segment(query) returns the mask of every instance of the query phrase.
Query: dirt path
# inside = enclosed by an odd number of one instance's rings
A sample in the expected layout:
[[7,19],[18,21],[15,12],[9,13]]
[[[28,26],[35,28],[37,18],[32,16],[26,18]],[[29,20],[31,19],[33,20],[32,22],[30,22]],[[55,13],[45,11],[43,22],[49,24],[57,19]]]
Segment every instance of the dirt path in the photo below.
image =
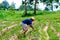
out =
[[56,21],[59,26],[60,26],[60,21]]
[[11,37],[9,40],[15,40],[17,37],[17,35],[15,34],[12,36]]
[[56,23],[59,25],[60,25],[60,23]]
[[46,26],[43,27],[43,29],[46,35],[46,40],[49,40],[49,36],[47,31],[48,29],[48,23],[47,21]]
[[[7,22],[9,21],[4,21],[0,23],[0,26],[7,26],[6,23]],[[10,23],[11,25],[15,23],[14,21]]]
[[6,26],[4,23],[8,22],[6,21],[4,21],[0,23],[0,26]]
[[56,31],[56,30],[52,25],[52,23],[50,23],[50,27],[57,36],[58,36],[59,40],[60,40],[60,33]]
[[4,21],[0,22],[0,24],[3,24],[7,22],[8,21]]
[[11,29],[12,28],[16,26],[17,26],[17,24],[13,24],[15,25],[12,25],[3,29],[0,31],[0,35],[4,32]]

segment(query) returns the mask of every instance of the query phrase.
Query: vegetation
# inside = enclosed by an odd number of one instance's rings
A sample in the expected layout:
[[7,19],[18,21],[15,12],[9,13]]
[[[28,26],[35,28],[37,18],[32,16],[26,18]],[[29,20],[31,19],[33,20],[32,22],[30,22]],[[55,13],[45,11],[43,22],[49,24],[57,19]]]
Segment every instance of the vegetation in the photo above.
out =
[[[46,25],[47,21],[49,24],[48,24],[48,30],[47,30],[49,35],[49,40],[59,40],[58,36],[53,32],[53,30],[50,28],[51,26],[50,26],[50,22],[52,22],[52,26],[56,29],[57,32],[60,32],[59,28],[60,28],[59,24],[57,24],[57,21],[60,21],[60,11],[40,11],[38,10],[36,11],[36,15],[33,14],[34,11],[27,11],[28,15],[22,17],[22,15],[25,13],[23,11],[16,11],[14,10],[12,11],[12,10],[0,10],[0,33],[1,35],[0,35],[0,40],[4,40],[5,39],[5,40],[10,40],[12,36],[15,36],[15,37],[13,37],[15,40],[28,40],[31,39],[31,40],[39,40],[39,39],[42,39],[42,40],[47,40],[47,38],[46,38],[46,32],[45,33],[43,27],[45,27]],[[24,37],[21,30],[23,29],[21,28],[20,24],[21,20],[26,19],[26,18],[29,18],[29,17],[34,16],[36,20],[35,21],[33,24],[34,25],[35,30],[33,30],[30,27],[28,27],[29,28],[29,31],[27,32],[26,37]],[[14,27],[10,29],[3,32],[3,31],[2,31],[2,33],[1,33],[1,30],[2,30],[13,25],[18,24]],[[17,35],[15,36],[15,35]],[[17,36],[17,37],[16,37]]]
[[[6,0],[4,1],[0,4],[0,40],[30,40],[28,39],[33,40],[41,40],[39,39],[44,40],[60,40],[59,38],[60,38],[59,34],[60,36],[60,28],[59,30],[60,26],[60,10],[58,11],[50,11],[42,10],[44,11],[38,10],[36,10],[36,4],[39,2],[36,0],[32,0],[26,1],[28,0],[22,1],[22,4],[17,12],[17,10],[15,10],[15,3],[12,3],[11,6],[9,4]],[[32,16],[35,17],[35,22],[33,23],[34,29],[33,31],[29,26],[28,29],[29,29],[26,35],[26,36],[25,38],[23,34],[22,31],[23,33],[22,28],[20,24],[21,20],[25,20],[24,19],[32,17]],[[52,3],[53,0],[48,0],[50,1],[45,0],[41,1],[43,0],[39,0],[44,3],[45,2],[48,4],[48,2],[51,3]],[[32,4],[34,7],[33,9],[31,6]],[[55,1],[58,2],[58,1],[59,0]],[[34,3],[34,1],[35,1],[35,2]],[[6,11],[6,9],[7,9],[7,10]],[[46,2],[46,1],[47,1],[47,2]]]

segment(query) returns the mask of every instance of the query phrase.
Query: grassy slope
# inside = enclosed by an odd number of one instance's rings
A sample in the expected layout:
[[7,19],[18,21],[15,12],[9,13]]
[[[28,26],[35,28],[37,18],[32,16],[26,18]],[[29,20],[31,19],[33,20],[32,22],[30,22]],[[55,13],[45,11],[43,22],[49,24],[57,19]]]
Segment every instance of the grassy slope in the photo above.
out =
[[[35,34],[35,32],[37,32],[37,34],[36,35],[41,35],[42,36],[42,40],[46,40],[45,34],[44,31],[41,28],[40,26],[41,24],[45,24],[46,23],[46,21],[56,21],[56,20],[60,20],[60,14],[58,10],[57,12],[37,11],[37,15],[34,15],[35,18],[36,20],[35,20],[35,23],[33,23],[34,24],[34,26],[36,28],[37,31],[32,31],[32,35],[34,35]],[[4,21],[6,18],[8,21],[14,21],[16,24],[19,24],[20,21],[26,18],[28,18],[32,16],[21,17],[21,15],[22,15],[23,11],[20,12],[20,11],[13,11],[11,12],[11,11],[3,11],[5,14],[3,14],[8,16],[3,16],[2,18],[5,18],[0,20],[0,22],[2,22],[2,20]],[[21,33],[16,31],[20,31],[19,28],[21,28],[18,26],[16,28],[11,29],[8,32],[7,31],[5,32],[0,37],[2,39],[2,38],[6,38],[9,37],[15,33],[17,33],[18,35],[21,35],[21,39],[25,39],[25,40],[28,40],[28,37],[29,35],[26,36],[26,38],[22,38],[23,37]],[[56,38],[54,40],[56,39],[56,40],[58,40],[57,36],[52,31],[49,27],[48,32],[49,33],[51,39],[50,40],[53,40],[53,38]],[[55,23],[53,24],[55,27],[56,28],[56,30],[60,32],[60,30],[58,30],[59,29],[59,27],[55,26]],[[9,25],[9,23],[11,23],[11,22],[9,22],[5,24],[8,26]],[[28,13],[33,13],[33,11],[28,11]],[[37,32],[38,30],[40,30],[40,32]],[[39,36],[36,36],[36,37],[39,37]],[[19,38],[16,38],[18,40]],[[8,32],[10,32],[8,33]],[[7,35],[7,34],[9,34]],[[10,35],[8,36],[8,35]],[[54,37],[52,38],[52,37]],[[1,12],[1,11],[0,11]],[[17,29],[16,28],[17,28]]]

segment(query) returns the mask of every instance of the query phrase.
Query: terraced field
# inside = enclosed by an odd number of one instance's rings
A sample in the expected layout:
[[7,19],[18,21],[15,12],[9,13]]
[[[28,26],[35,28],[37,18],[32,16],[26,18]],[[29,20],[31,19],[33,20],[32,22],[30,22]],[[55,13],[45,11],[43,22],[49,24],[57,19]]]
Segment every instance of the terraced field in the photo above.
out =
[[[34,26],[34,30],[30,28],[28,25],[28,32],[26,33],[26,37],[25,38],[22,32],[23,32],[21,25],[20,25],[21,20],[25,19],[25,18],[28,18],[32,16],[28,16],[28,17],[21,17],[21,15],[19,16],[19,14],[16,15],[16,16],[12,16],[12,17],[11,16],[8,18],[8,20],[6,19],[6,20],[3,19],[0,20],[0,40],[60,40],[60,14],[58,13],[57,14],[44,14],[44,15],[36,15],[36,16],[34,16],[36,20],[35,20],[35,22],[33,23],[33,26]],[[11,20],[12,18],[13,20]],[[18,12],[19,13],[19,12]],[[17,16],[18,16],[18,17]]]
[[[24,37],[22,33],[22,29],[19,23],[21,21],[1,21],[0,24],[1,22],[0,27],[0,40],[60,40],[60,20],[59,22],[55,21],[47,21],[43,22],[42,20],[42,22],[34,21],[37,22],[36,24],[34,23],[35,30],[33,30],[29,27],[28,26],[29,30],[26,35],[26,37]],[[10,25],[7,24],[11,23],[10,24]],[[39,23],[40,23],[40,24],[39,25]]]

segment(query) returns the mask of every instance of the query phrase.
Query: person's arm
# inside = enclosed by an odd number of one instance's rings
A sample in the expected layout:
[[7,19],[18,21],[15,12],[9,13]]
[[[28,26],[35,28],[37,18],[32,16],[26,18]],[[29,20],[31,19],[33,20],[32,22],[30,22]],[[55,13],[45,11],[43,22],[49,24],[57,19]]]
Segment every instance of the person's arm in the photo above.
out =
[[34,28],[31,23],[30,26],[33,30]]

